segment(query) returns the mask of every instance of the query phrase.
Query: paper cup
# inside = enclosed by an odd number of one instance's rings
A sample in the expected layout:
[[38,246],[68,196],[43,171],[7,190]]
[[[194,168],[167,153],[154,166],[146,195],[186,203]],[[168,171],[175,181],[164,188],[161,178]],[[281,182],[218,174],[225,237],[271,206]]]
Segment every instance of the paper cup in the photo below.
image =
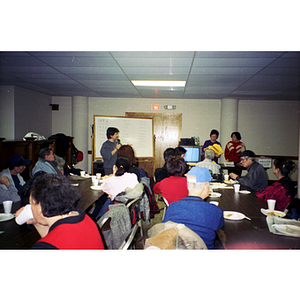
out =
[[103,174],[100,173],[96,173],[96,177],[99,181],[101,179],[101,175]]
[[229,180],[229,175],[228,174],[224,174],[224,180]]
[[234,184],[234,190],[235,192],[239,192],[240,188],[240,184]]
[[268,205],[268,208],[270,211],[274,211],[275,207],[276,201],[277,200],[269,199],[267,201]]
[[21,225],[34,218],[32,211],[31,206],[30,204],[27,204],[24,208],[22,212],[18,215],[16,219],[15,219],[17,224]]
[[9,214],[11,213],[12,205],[13,201],[9,201],[11,200],[7,201],[4,201],[3,204],[4,212],[5,214]]
[[92,181],[92,182],[94,186],[98,186],[98,182],[99,182],[97,178],[95,177],[97,176],[93,176],[91,177]]
[[80,171],[80,175],[84,177],[86,172],[84,171]]

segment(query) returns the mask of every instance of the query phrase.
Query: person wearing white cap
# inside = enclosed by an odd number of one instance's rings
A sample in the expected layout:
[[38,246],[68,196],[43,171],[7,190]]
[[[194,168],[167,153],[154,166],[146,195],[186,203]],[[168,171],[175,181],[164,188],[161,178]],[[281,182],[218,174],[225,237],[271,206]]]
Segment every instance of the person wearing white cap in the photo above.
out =
[[209,181],[211,181],[211,176],[209,170],[204,167],[199,167],[195,166],[187,174],[187,184],[189,192],[188,196],[178,201],[171,203],[167,209],[163,223],[170,221],[183,224],[199,235],[205,243],[208,249],[214,249],[214,240],[216,235],[216,231],[221,228],[224,224],[223,212],[221,208],[204,200],[209,195]]

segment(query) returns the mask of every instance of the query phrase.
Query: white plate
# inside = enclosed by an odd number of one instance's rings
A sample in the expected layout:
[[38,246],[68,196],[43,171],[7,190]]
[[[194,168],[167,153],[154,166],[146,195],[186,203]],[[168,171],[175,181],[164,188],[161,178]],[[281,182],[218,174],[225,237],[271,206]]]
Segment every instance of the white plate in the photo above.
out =
[[14,214],[10,214],[0,213],[0,222],[2,222],[13,219],[14,218]]
[[273,227],[278,231],[285,234],[293,236],[300,237],[300,227],[295,225],[279,224],[273,224],[272,227]]
[[251,194],[251,192],[247,190],[240,190],[239,193],[244,194]]
[[217,192],[213,192],[208,196],[211,197],[221,197],[222,195],[222,194]]
[[224,183],[229,184],[233,184],[240,183],[236,180],[235,180],[229,179],[231,180],[224,180]]
[[284,212],[276,210],[272,211],[267,209],[260,208],[262,209],[260,209],[263,214],[267,216],[269,215],[273,215],[270,213],[274,212],[275,214],[275,216],[280,217],[284,217],[286,214]]
[[224,218],[230,220],[241,220],[245,218],[245,215],[239,212],[233,211],[224,211],[223,214]]
[[90,188],[94,190],[101,190],[101,186],[91,186]]

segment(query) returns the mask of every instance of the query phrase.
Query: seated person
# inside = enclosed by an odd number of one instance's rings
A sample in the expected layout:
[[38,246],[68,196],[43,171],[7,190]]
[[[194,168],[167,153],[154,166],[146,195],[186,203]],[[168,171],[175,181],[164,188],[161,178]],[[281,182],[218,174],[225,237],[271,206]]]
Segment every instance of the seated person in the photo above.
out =
[[133,189],[139,183],[136,174],[130,173],[128,172],[130,167],[130,161],[128,157],[124,156],[119,156],[117,159],[116,163],[117,164],[113,166],[113,174],[101,185],[102,191],[106,193],[111,200],[112,200],[120,193],[125,191],[125,189],[129,187]]
[[56,166],[61,172],[64,176],[64,167],[66,162],[65,161],[62,157],[57,156],[54,152],[54,142],[52,141],[46,141],[41,145],[41,149],[46,148],[48,148],[52,150],[53,151],[54,159],[54,163]]
[[20,174],[32,163],[30,159],[24,159],[21,155],[17,154],[8,158],[7,163],[8,168],[3,170],[0,174],[0,203],[6,200],[11,200],[15,202],[22,200],[18,194],[18,192],[25,183],[26,183],[23,178]]
[[207,149],[205,152],[205,159],[201,162],[199,162],[195,165],[201,167],[205,167],[209,169],[209,171],[210,169],[212,174],[219,174],[220,172],[220,165],[216,164],[213,160],[215,156],[215,152],[211,149]]
[[158,182],[164,179],[165,178],[169,177],[169,174],[167,170],[166,165],[167,162],[170,157],[174,157],[176,154],[176,152],[174,148],[167,148],[164,152],[164,159],[165,163],[163,167],[161,168],[157,168],[155,171],[155,181]]
[[229,175],[232,179],[236,180],[242,185],[243,185],[251,191],[256,193],[258,190],[266,188],[268,185],[267,176],[265,171],[262,165],[255,161],[255,154],[253,151],[249,150],[245,150],[245,151],[239,154],[238,156],[240,157],[241,163],[243,167],[247,168],[248,173],[244,176],[241,176],[241,177],[234,173],[230,173]]
[[195,166],[187,174],[187,183],[189,194],[188,196],[178,201],[171,203],[167,209],[163,223],[170,221],[183,224],[199,235],[205,243],[208,249],[214,249],[214,240],[216,235],[216,231],[221,228],[224,224],[223,212],[221,208],[203,200],[209,195],[209,182],[211,179],[210,171],[206,168]]
[[296,193],[296,189],[292,182],[288,176],[289,172],[292,171],[295,165],[292,161],[287,161],[283,158],[274,159],[273,172],[277,176],[278,181],[264,189],[259,190],[256,194],[257,197],[267,201],[268,199],[272,199],[276,200],[276,205],[275,209],[277,210],[284,211],[287,206],[291,200],[295,197]]
[[186,169],[186,164],[183,158],[179,156],[169,158],[166,167],[170,177],[164,179],[158,182],[154,186],[153,191],[156,195],[161,193],[163,197],[167,200],[169,204],[176,201],[180,200],[188,195],[187,182],[186,177],[182,177]]
[[[64,176],[53,174],[43,174],[35,179],[31,187],[30,198],[30,202],[34,218],[26,223],[33,224],[42,238],[37,243],[33,245],[32,249],[105,249],[101,237],[101,236],[96,224],[86,215],[84,211],[76,208],[80,200],[80,196]],[[24,208],[23,207],[16,212],[15,218],[19,215]]]
[[42,148],[39,153],[39,156],[38,161],[35,165],[32,171],[32,175],[34,176],[36,172],[43,171],[49,174],[58,174],[62,175],[61,171],[57,168],[54,162],[54,156],[53,151],[49,148]]
[[179,146],[175,148],[176,153],[174,154],[177,156],[179,156],[183,158],[184,160],[185,156],[185,155],[187,151],[184,147]]
[[129,145],[122,145],[118,151],[117,153],[117,157],[121,156],[125,156],[129,158],[130,162],[129,173],[133,173],[137,175],[139,181],[141,177],[139,168],[137,166],[137,160],[135,156],[133,148]]
[[[17,188],[10,182],[7,176],[1,176],[0,179],[0,185],[1,183],[0,190],[0,204],[3,204],[4,201],[10,200],[14,202],[17,202],[21,200],[20,196],[19,196]],[[4,187],[5,185],[6,189],[2,188],[3,185]]]

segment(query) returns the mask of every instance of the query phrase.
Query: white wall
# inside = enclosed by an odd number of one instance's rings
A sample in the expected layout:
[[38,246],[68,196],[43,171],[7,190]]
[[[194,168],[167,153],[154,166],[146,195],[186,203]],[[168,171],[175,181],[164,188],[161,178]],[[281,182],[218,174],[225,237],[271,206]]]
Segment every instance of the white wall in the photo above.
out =
[[59,110],[57,111],[52,111],[52,134],[63,133],[68,136],[73,136],[72,129],[72,97],[52,97],[52,104],[58,104],[59,106]]
[[241,132],[242,140],[246,145],[246,147],[253,150],[256,154],[298,156],[298,144],[299,136],[298,121],[300,106],[300,101],[239,101],[238,124],[239,131]]
[[15,139],[22,139],[26,133],[31,132],[35,132],[46,137],[50,136],[52,131],[52,109],[50,105],[48,105],[52,103],[52,98],[51,96],[36,92],[25,89],[19,87],[15,87]]
[[0,86],[0,137],[4,138],[7,140],[14,140],[15,138],[15,124],[14,103],[14,86]]

